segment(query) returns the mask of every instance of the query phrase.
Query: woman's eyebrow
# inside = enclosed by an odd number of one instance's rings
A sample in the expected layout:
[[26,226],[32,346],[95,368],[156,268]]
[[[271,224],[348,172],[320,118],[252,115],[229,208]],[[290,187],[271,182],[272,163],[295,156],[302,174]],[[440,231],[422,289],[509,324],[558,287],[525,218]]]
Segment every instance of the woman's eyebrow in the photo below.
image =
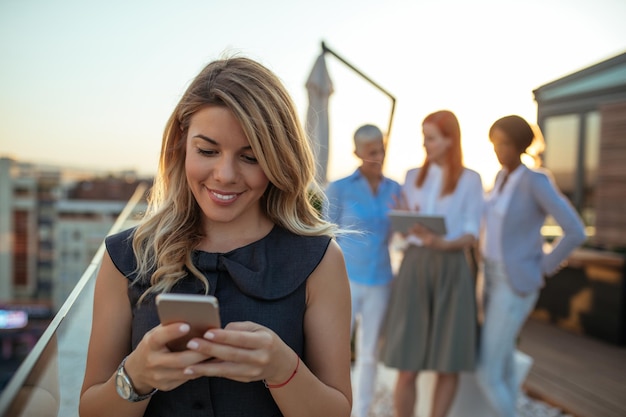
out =
[[[217,141],[206,136],[201,134],[196,134],[198,135],[194,135],[193,138],[198,138],[208,142],[216,146],[219,146],[219,143]],[[252,150],[251,144],[246,146],[242,147],[241,150],[244,151]]]
[[208,142],[214,145],[218,145],[218,142],[206,136],[201,134],[198,134],[193,136],[195,138],[199,138]]

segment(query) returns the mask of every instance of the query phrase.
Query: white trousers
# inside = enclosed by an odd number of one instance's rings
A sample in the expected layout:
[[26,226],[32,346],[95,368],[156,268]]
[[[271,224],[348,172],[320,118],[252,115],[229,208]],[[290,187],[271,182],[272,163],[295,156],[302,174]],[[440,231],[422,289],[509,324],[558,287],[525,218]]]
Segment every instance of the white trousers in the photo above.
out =
[[478,381],[488,401],[498,417],[514,417],[516,413],[519,382],[515,376],[514,355],[518,334],[536,302],[539,290],[524,296],[514,292],[508,280],[503,264],[485,260],[484,267],[484,282],[483,295],[484,319],[481,333],[480,344],[479,362],[477,372]]
[[377,350],[379,336],[390,296],[390,285],[372,286],[358,284],[350,282],[352,305],[352,329],[356,328],[354,322],[358,322],[355,347],[356,355],[354,374],[355,389],[354,394],[353,417],[367,417],[370,406],[375,393],[378,361],[378,354]]

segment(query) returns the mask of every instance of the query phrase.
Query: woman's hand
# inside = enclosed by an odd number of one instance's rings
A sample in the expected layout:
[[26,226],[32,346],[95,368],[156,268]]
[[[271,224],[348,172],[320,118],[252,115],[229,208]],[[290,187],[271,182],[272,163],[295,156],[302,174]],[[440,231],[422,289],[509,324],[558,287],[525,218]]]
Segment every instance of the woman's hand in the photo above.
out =
[[409,229],[409,233],[414,235],[420,239],[423,245],[423,246],[439,250],[446,250],[446,240],[441,236],[432,232],[431,230],[425,227],[418,223],[417,223]]
[[185,374],[185,369],[190,365],[207,360],[208,357],[199,352],[188,350],[177,352],[171,352],[166,345],[171,341],[188,333],[190,329],[187,323],[173,323],[168,325],[160,325],[147,332],[135,350],[129,356],[125,364],[125,368],[132,381],[136,391],[141,394],[149,392],[154,388],[164,391],[169,391],[198,376]]
[[268,384],[279,384],[289,379],[297,365],[298,358],[291,348],[284,343],[272,330],[252,322],[234,322],[229,324],[223,329],[212,329],[206,332],[203,339],[195,338],[188,343],[188,348],[204,357],[213,358],[205,362],[192,364],[185,369],[185,374],[193,377],[206,376],[217,376],[243,382],[266,380]]

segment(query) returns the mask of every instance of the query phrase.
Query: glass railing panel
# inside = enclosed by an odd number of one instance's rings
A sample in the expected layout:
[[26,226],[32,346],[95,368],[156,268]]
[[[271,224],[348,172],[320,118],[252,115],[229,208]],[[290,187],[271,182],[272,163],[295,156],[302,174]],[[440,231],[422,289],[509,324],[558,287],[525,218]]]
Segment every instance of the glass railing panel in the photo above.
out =
[[[95,280],[105,248],[103,243],[73,290],[50,324],[15,373],[0,395],[0,417],[71,417],[78,416],[78,402],[85,368],[87,351],[90,334]],[[138,204],[147,189],[140,185],[111,229],[109,234],[132,227],[140,216]]]

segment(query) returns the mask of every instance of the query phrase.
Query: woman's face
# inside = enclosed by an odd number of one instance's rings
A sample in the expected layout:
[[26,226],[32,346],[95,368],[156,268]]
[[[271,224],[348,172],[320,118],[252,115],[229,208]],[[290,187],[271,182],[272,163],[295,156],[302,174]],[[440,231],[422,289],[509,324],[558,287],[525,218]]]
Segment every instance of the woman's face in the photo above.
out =
[[494,151],[500,164],[504,167],[510,169],[519,165],[521,152],[517,149],[516,145],[502,129],[496,127],[491,131],[490,139],[493,145]]
[[260,199],[269,185],[269,180],[261,168],[238,121],[229,108],[218,106],[210,106],[196,112],[191,119],[187,135],[185,167],[187,180],[196,201],[209,221],[225,223],[236,221],[240,222],[255,221],[261,216]]
[[427,159],[431,162],[441,165],[444,163],[447,152],[451,145],[451,140],[443,135],[435,124],[429,123],[424,123],[422,127],[423,129],[423,138],[424,136],[423,144],[427,155]]

